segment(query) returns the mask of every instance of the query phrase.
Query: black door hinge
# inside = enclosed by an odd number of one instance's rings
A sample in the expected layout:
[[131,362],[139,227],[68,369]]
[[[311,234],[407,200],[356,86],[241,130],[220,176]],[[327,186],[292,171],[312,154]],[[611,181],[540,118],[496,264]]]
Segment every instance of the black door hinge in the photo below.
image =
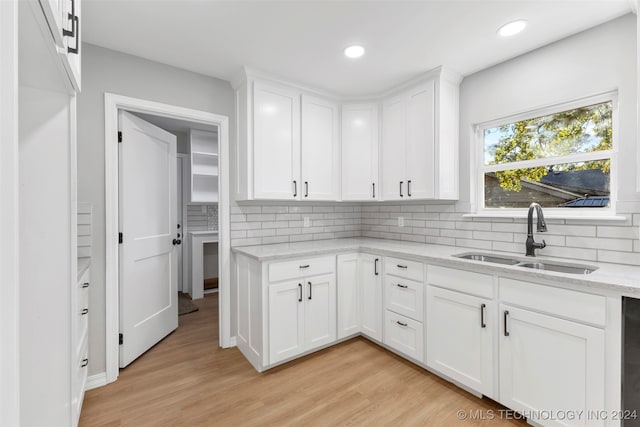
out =
[[121,131],[118,131],[118,143],[122,143],[123,139],[123,136]]
[[122,345],[123,343],[123,335],[121,332],[119,335],[119,345]]
[[123,242],[123,233],[121,232],[119,232],[118,235],[119,244],[122,244]]

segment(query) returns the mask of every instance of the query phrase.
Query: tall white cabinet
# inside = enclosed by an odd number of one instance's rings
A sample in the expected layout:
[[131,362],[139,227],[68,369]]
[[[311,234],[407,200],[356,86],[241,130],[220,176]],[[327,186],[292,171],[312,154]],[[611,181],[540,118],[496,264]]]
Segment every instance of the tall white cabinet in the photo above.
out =
[[[17,89],[19,105],[18,116],[18,171],[19,187],[17,200],[19,215],[19,356],[19,426],[61,425],[74,427],[78,422],[89,359],[83,313],[85,308],[83,291],[78,277],[77,248],[76,147],[76,94],[80,81],[79,68],[73,68],[74,61],[79,61],[77,54],[66,49],[77,42],[80,1],[51,1],[19,1],[18,19],[19,77]],[[75,37],[57,33],[70,25],[66,18],[75,22]],[[3,60],[12,56],[3,50]]]

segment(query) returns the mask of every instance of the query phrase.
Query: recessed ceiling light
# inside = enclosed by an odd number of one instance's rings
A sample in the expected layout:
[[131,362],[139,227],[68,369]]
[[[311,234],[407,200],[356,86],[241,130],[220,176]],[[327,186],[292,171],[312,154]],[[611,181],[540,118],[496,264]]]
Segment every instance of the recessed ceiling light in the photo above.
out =
[[364,47],[363,47],[359,45],[353,45],[348,47],[344,50],[345,57],[346,56],[349,58],[357,58],[362,57],[365,51]]
[[517,20],[506,24],[499,28],[497,32],[500,36],[505,37],[511,36],[519,33],[524,30],[527,24],[526,20]]

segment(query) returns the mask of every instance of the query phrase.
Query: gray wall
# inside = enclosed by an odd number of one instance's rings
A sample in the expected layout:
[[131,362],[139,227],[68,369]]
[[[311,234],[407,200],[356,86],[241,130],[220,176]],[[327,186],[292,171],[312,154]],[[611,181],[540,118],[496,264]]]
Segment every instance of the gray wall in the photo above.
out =
[[232,88],[228,82],[208,77],[89,44],[83,44],[83,89],[78,99],[78,201],[91,203],[93,207],[93,233],[92,285],[90,296],[90,318],[89,345],[91,357],[89,375],[105,372],[105,229],[104,134],[104,92],[159,102],[224,115],[230,118],[230,140],[234,141],[234,97]]

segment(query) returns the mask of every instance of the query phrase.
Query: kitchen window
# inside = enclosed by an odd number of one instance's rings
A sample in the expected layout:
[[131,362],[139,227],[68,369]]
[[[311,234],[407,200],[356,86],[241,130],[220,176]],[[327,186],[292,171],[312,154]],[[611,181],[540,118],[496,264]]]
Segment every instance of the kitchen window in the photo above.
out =
[[487,214],[493,212],[497,214],[528,207],[534,201],[561,216],[592,216],[611,215],[613,211],[616,168],[616,103],[615,94],[607,94],[528,113],[498,121],[477,126],[477,134],[482,146],[482,154],[479,159],[478,211]]

